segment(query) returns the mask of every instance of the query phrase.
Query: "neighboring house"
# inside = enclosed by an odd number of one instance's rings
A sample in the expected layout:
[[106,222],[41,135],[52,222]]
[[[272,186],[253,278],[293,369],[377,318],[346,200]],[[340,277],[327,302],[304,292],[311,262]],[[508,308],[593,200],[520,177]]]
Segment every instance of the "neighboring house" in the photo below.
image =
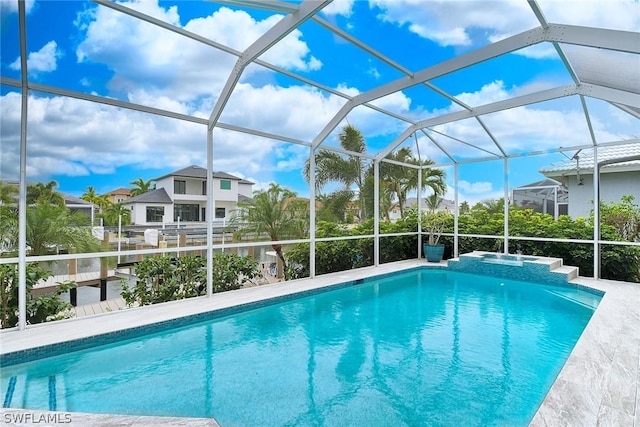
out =
[[119,188],[104,194],[110,202],[114,204],[122,204],[131,197],[131,189],[125,188]]
[[58,192],[63,198],[66,206],[71,213],[80,212],[86,215],[93,223],[94,217],[94,213],[98,208],[96,205],[80,198],[75,197],[64,193]]
[[[439,204],[436,211],[443,211],[449,213],[453,213],[455,210],[455,202],[451,200],[445,199],[440,199]],[[399,206],[400,205],[394,204],[391,208],[389,212],[389,217],[391,221],[394,221],[401,218]],[[406,213],[409,210],[413,208],[417,205],[417,197],[408,197],[402,210]],[[421,207],[422,212],[429,212],[430,208],[428,207],[428,203],[426,198],[422,198]]]
[[[84,214],[93,221],[94,217],[94,213],[98,207],[91,203],[80,198],[54,190],[58,194],[62,197],[66,207],[68,208],[71,213],[80,212]],[[20,186],[18,181],[3,180],[5,181],[0,181],[0,184],[15,187],[16,189]],[[17,202],[17,197],[18,197],[16,192],[16,204]]]
[[[640,143],[634,143],[598,149],[597,158],[599,163],[635,157],[639,159],[606,165],[600,169],[600,200],[606,202],[620,202],[622,195],[633,195],[636,202],[640,201]],[[553,164],[540,170],[543,175],[558,181],[568,190],[568,214],[574,218],[579,216],[588,217],[593,207],[594,192],[593,183],[594,161],[593,150],[585,150],[577,153],[572,159]]]
[[564,215],[568,214],[568,193],[566,188],[558,181],[551,179],[546,179],[512,189],[511,203],[522,208],[535,210],[535,212],[553,215],[556,220],[559,215]]
[[[156,189],[131,198],[125,201],[123,205],[131,210],[133,225],[150,225],[168,223],[202,223],[206,221],[207,189],[207,169],[193,165],[155,179]],[[239,201],[251,198],[253,183],[223,172],[213,172],[214,201],[214,220],[221,221],[230,219]]]

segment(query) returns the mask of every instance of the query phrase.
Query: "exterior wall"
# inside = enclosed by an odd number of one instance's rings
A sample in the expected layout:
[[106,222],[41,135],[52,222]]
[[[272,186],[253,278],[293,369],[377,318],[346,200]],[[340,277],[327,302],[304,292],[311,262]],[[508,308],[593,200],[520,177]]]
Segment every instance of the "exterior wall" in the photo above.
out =
[[252,185],[248,184],[244,184],[238,183],[238,194],[251,198],[253,196],[252,191]]
[[[156,189],[164,188],[168,195],[175,202],[173,204],[143,203],[138,203],[124,204],[132,213],[132,222],[136,225],[157,225],[162,224],[157,222],[151,223],[146,222],[146,206],[165,206],[165,221],[168,223],[176,223],[178,219],[174,217],[174,204],[186,204],[198,205],[199,218],[199,222],[203,223],[207,219],[201,214],[204,208],[206,212],[207,202],[207,195],[203,195],[202,192],[204,179],[173,176],[169,176],[156,181]],[[239,180],[214,178],[213,184],[214,206],[214,215],[216,208],[225,208],[225,218],[213,218],[213,220],[219,222],[230,220],[233,216],[232,212],[237,209],[238,194],[242,194],[248,197],[252,197],[252,184],[239,184]],[[185,181],[185,190],[186,194],[174,194],[174,180]],[[230,184],[230,189],[221,189],[221,181],[228,181]]]
[[[215,208],[225,208],[225,216],[224,220],[228,221],[229,220],[234,216],[234,212],[237,208],[237,203],[235,202],[226,202],[218,201],[216,200],[214,209]],[[214,221],[221,221],[224,219],[222,218],[215,218],[214,216]]]
[[172,222],[173,214],[173,206],[169,204],[147,203],[135,203],[124,206],[131,211],[131,217],[133,225],[161,225],[163,222],[146,222],[146,210],[147,206],[164,206],[165,211],[165,218],[167,222]]
[[[220,202],[232,202],[237,203],[239,190],[239,184],[237,180],[227,180],[216,178],[214,178],[213,188],[216,205]],[[221,181],[230,181],[231,187],[229,190],[221,189]]]
[[[640,171],[631,171],[633,172],[611,173],[600,173],[600,197],[603,202],[619,202],[624,195],[634,195],[636,203],[640,201]],[[594,192],[593,185],[593,175],[581,174],[583,185],[578,185],[576,176],[567,176],[569,200],[569,206],[568,213],[573,219],[579,216],[588,217],[593,207]]]

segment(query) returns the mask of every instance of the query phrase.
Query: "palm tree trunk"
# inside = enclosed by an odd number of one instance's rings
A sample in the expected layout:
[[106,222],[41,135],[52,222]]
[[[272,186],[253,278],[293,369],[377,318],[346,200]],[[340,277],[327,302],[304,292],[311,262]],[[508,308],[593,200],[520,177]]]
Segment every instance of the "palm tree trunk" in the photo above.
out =
[[277,278],[280,278],[279,279],[283,277],[284,270],[286,269],[286,263],[282,250],[282,245],[278,244],[273,244],[272,247],[275,251],[277,255],[278,260],[277,271]]

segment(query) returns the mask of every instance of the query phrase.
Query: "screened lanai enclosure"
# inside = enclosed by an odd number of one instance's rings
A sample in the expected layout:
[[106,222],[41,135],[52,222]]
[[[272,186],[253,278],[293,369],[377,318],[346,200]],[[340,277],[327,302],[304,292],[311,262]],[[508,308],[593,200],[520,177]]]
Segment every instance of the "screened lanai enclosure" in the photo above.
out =
[[[625,195],[640,199],[640,5],[633,1],[610,2],[504,1],[487,2],[331,1],[251,1],[159,2],[155,1],[34,2],[2,1],[2,151],[0,179],[17,187],[15,200],[2,198],[3,207],[16,207],[17,221],[3,220],[3,239],[14,235],[16,246],[4,249],[1,266],[18,266],[19,329],[27,328],[27,265],[97,265],[110,272],[126,261],[150,256],[196,254],[207,259],[207,296],[214,292],[213,254],[222,251],[248,255],[268,266],[288,261],[312,278],[325,272],[318,264],[335,243],[354,249],[353,262],[333,269],[373,266],[399,259],[385,255],[389,248],[410,247],[400,259],[420,258],[429,233],[421,213],[444,211],[451,216],[442,233],[448,259],[478,247],[512,254],[553,242],[579,247],[588,268],[580,273],[602,278],[602,265],[622,250],[640,250],[638,238],[620,239],[602,233],[600,201],[616,204]],[[194,165],[206,169],[204,183],[187,202],[192,176],[175,177],[169,202],[148,199],[147,207],[162,208],[155,223],[147,217],[132,225],[100,229],[101,249],[59,248],[36,254],[28,243],[28,185],[55,180],[61,191],[80,197],[89,185],[101,195],[139,178],[153,181]],[[263,228],[245,234],[232,205],[274,188],[289,191],[284,200],[301,202],[304,220],[297,232],[271,233]],[[579,215],[592,225],[588,234],[543,235],[535,228],[513,227],[511,212],[528,207],[514,202],[518,193],[540,205],[551,220],[571,224]],[[498,229],[469,226],[469,208],[484,206],[503,217]],[[124,239],[152,229],[168,237],[164,245]],[[196,204],[190,224],[171,214],[171,203]],[[345,196],[333,230],[327,226],[327,208],[341,192]],[[252,194],[225,199],[241,182],[250,186]],[[213,173],[232,175],[220,185]],[[283,276],[283,264],[271,275]],[[139,205],[122,203],[131,212]]]

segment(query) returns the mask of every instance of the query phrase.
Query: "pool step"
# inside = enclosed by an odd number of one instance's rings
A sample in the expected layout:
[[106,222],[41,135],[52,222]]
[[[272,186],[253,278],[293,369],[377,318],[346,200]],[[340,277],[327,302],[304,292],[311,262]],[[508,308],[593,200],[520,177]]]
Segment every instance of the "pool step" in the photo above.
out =
[[10,377],[4,397],[3,408],[11,408],[13,403],[19,407],[30,407],[39,408],[43,410],[56,411],[66,410],[66,406],[64,396],[64,386],[55,375],[37,378],[30,377],[28,378],[24,375]]
[[495,253],[480,251],[474,251],[448,260],[448,268],[452,271],[457,271],[498,277],[515,280],[530,281],[547,284],[566,284],[578,277],[579,272],[577,267],[565,266],[561,258],[523,255],[518,259],[513,259],[513,255],[504,261],[497,259]]
[[568,266],[561,265],[561,266],[551,269],[551,273],[562,274],[566,276],[568,282],[569,281],[576,279],[578,276],[579,271],[578,267]]

